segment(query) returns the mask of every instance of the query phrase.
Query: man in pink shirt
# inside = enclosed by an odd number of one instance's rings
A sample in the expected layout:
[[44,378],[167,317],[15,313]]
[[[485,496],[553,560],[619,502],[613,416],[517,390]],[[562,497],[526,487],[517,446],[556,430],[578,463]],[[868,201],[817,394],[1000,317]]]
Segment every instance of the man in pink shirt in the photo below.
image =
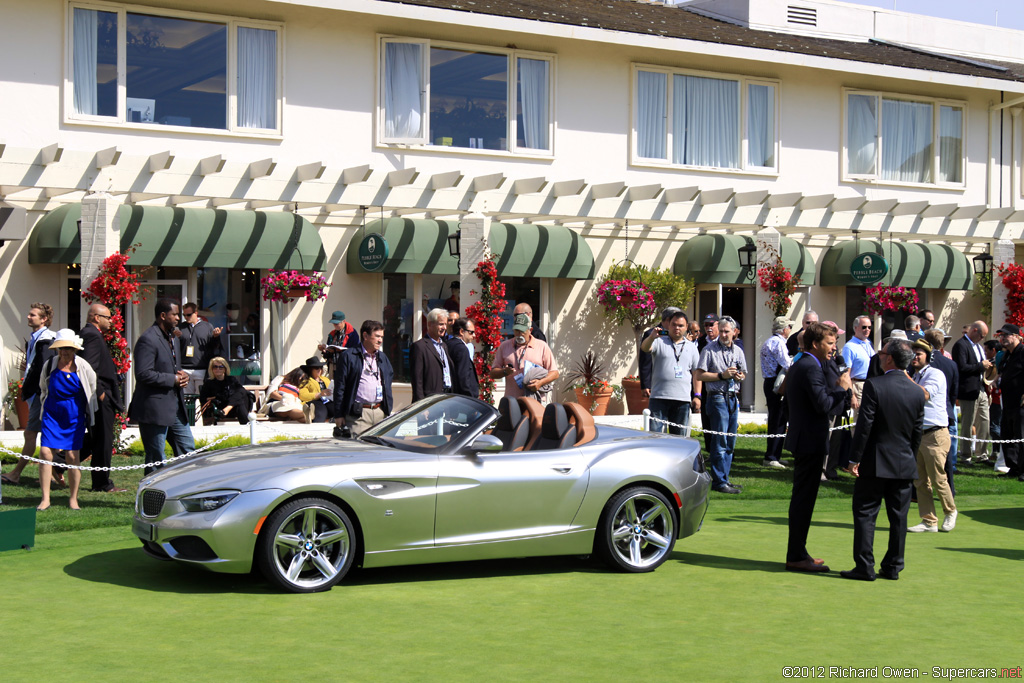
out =
[[[513,329],[514,337],[503,342],[496,350],[491,375],[495,379],[505,379],[505,396],[512,398],[536,394],[542,397],[546,395],[550,384],[560,376],[551,351],[547,344],[531,335],[531,317],[525,313],[515,313]],[[547,374],[542,377],[536,367],[546,370]]]

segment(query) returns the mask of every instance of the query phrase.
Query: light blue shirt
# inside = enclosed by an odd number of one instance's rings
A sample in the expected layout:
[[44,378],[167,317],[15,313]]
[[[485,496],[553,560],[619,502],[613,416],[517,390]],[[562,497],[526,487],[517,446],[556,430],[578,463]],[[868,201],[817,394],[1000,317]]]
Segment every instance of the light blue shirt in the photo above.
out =
[[947,427],[949,422],[946,403],[947,384],[945,375],[930,364],[914,375],[914,381],[928,391],[929,395],[925,408],[924,425],[926,429],[932,427]]
[[840,354],[851,370],[851,378],[861,380],[866,379],[870,361],[875,352],[870,342],[855,337],[845,344]]

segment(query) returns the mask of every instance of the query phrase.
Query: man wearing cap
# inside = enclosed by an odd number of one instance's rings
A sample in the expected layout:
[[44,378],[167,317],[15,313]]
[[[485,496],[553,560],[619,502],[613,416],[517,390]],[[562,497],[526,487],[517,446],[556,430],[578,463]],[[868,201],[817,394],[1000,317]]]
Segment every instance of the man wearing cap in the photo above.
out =
[[381,350],[384,339],[384,326],[379,321],[365,320],[360,329],[361,343],[353,347],[344,349],[338,352],[337,372],[334,379],[335,437],[359,434],[382,421],[391,413],[393,406],[392,386],[394,374],[391,362]]
[[840,355],[850,369],[853,382],[853,421],[856,422],[860,402],[864,384],[867,378],[870,362],[875,352],[870,340],[872,329],[872,320],[866,315],[855,318],[853,322],[854,337],[847,342],[843,347]]
[[186,417],[183,390],[189,384],[189,375],[181,369],[180,339],[173,334],[179,321],[179,307],[172,299],[160,298],[155,305],[155,321],[139,338],[135,346],[133,367],[136,384],[128,416],[139,425],[140,436],[145,452],[146,474],[150,474],[163,461],[165,444],[169,442],[175,455],[182,455],[195,449],[193,436]]
[[[638,372],[641,389],[644,395],[649,398],[651,396],[652,376],[651,377],[653,363],[652,356],[648,353],[640,353],[638,356]],[[657,334],[657,330],[668,330],[669,325],[676,312],[682,310],[674,306],[669,306],[662,311],[660,324],[645,331],[641,338],[641,345],[652,333]]]
[[308,380],[299,387],[299,398],[303,404],[312,405],[313,415],[311,422],[318,423],[327,422],[335,417],[332,396],[333,392],[329,389],[330,385],[330,380],[322,375],[325,363],[317,355],[307,359],[302,367],[308,376]]
[[[769,434],[785,434],[788,419],[784,397],[774,391],[774,387],[779,373],[787,371],[792,362],[786,347],[786,340],[790,335],[794,322],[782,315],[773,320],[772,335],[762,346],[760,353],[761,370],[764,379],[763,390],[767,405],[767,428]],[[767,438],[766,450],[763,465],[778,469],[786,469],[780,459],[785,437]]]
[[411,345],[409,355],[413,403],[425,397],[443,393],[453,393],[453,364],[444,340],[448,322],[448,312],[442,308],[435,308],[427,313],[427,327],[425,336]]
[[[116,369],[108,346],[102,335],[111,328],[111,313],[104,304],[94,303],[88,309],[86,324],[79,333],[83,341],[83,350],[80,355],[95,371],[97,378],[96,391],[98,406],[81,451],[82,462],[91,457],[93,467],[110,467],[113,447],[113,428],[116,412],[123,409]],[[109,471],[92,470],[92,492],[124,492],[125,489],[116,487],[111,480]]]
[[[1002,415],[1001,426],[1001,437],[1005,442],[1022,439],[1021,409],[1024,398],[1024,346],[1021,342],[1021,330],[1017,325],[1006,323],[997,333],[1001,338],[1004,354],[1002,361],[999,366],[999,385],[1001,392]],[[1003,476],[1012,477],[1024,482],[1021,443],[1002,443],[1003,456],[1008,470]]]
[[693,381],[703,383],[701,398],[705,405],[706,422],[702,422],[702,426],[719,434],[706,434],[713,489],[720,493],[737,494],[741,491],[740,487],[732,485],[729,479],[735,444],[738,420],[740,383],[746,378],[747,370],[744,354],[731,340],[736,325],[731,317],[724,316],[718,320],[718,337],[709,343],[700,353],[697,369],[693,370]]
[[697,341],[698,350],[701,351],[708,345],[708,343],[717,339],[719,335],[719,317],[714,314],[709,314],[704,317],[703,322],[704,333]]
[[809,310],[804,315],[802,319],[802,328],[796,333],[790,335],[787,341],[787,350],[791,358],[794,357],[802,350],[802,337],[803,333],[811,323],[819,322],[819,316],[815,311]]
[[[505,379],[505,397],[516,398],[530,394],[537,394],[544,400],[552,383],[560,376],[552,353],[546,342],[540,340],[531,335],[532,319],[525,313],[516,313],[514,317],[513,338],[503,341],[496,350],[490,376],[495,379]],[[534,379],[526,379],[527,372],[538,376]],[[539,376],[541,370],[547,371],[545,376]]]
[[326,343],[318,345],[318,349],[326,360],[330,375],[334,378],[337,355],[343,350],[359,347],[360,337],[353,326],[346,322],[345,312],[339,311],[334,311],[329,322],[334,328],[328,334]]
[[[684,336],[688,326],[688,318],[682,310],[676,309],[666,326],[657,326],[641,345],[642,356],[650,357],[652,367],[651,378],[650,409],[653,416],[670,424],[659,423],[657,427],[667,426],[668,433],[689,436],[693,371],[698,367],[699,355],[695,345]],[[700,383],[696,383],[697,396],[692,398],[699,410],[701,388]]]
[[[987,392],[983,390],[983,376],[993,364],[987,360],[982,344],[988,333],[988,327],[984,321],[978,320],[970,325],[966,334],[953,345],[952,357],[959,370],[959,382],[956,393],[961,408],[964,436],[970,436],[974,426],[978,439],[989,439],[989,402]],[[984,462],[987,445],[983,442],[975,442],[973,452],[969,446],[965,447],[963,461],[971,464],[973,457]]]
[[546,336],[544,335],[536,321],[532,308],[527,302],[521,302],[514,307],[513,316],[520,314],[525,314],[531,319],[531,326],[530,333],[532,337],[546,343]]
[[921,523],[909,528],[909,533],[937,532],[939,528],[933,498],[933,491],[938,494],[945,516],[942,525],[942,531],[952,531],[955,526],[957,511],[945,472],[945,465],[950,445],[950,436],[948,428],[947,395],[947,380],[942,372],[930,364],[933,348],[927,341],[920,339],[911,343],[914,356],[911,362],[914,380],[921,388],[926,399],[922,441],[917,452],[917,477],[915,481]]
[[190,394],[198,394],[211,359],[219,354],[221,328],[215,328],[210,322],[200,319],[197,303],[189,302],[181,306],[182,322],[178,325],[179,347],[182,353],[181,362],[182,369],[189,375],[189,383],[184,392]]

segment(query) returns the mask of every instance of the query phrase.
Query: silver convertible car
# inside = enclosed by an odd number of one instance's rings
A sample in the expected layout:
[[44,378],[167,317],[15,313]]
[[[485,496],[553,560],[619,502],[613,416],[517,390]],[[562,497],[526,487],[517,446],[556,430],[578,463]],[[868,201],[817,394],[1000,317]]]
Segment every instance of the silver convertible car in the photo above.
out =
[[652,571],[667,559],[677,539],[696,533],[707,509],[710,482],[696,440],[595,424],[592,417],[577,404],[542,405],[531,399],[502,400],[497,410],[486,402],[462,396],[440,395],[421,400],[355,438],[280,442],[219,451],[170,465],[141,480],[132,529],[152,556],[189,563],[220,572],[245,573],[257,566],[268,580],[291,592],[325,591],[343,579],[352,566],[372,567],[513,557],[597,554],[617,569],[629,572]]

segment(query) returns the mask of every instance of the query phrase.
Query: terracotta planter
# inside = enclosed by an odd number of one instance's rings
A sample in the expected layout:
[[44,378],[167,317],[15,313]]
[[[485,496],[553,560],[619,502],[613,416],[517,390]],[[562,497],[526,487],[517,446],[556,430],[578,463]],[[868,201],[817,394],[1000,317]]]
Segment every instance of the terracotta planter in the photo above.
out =
[[15,406],[19,425],[18,430],[25,430],[29,417],[29,413],[30,411],[28,402],[25,401],[20,398],[15,398]]
[[287,292],[287,296],[294,299],[305,298],[309,292],[309,288],[299,287],[292,287]]
[[626,399],[628,414],[635,415],[640,414],[649,406],[649,399],[643,394],[639,379],[622,379],[622,385]]
[[599,416],[604,416],[607,412],[608,404],[614,394],[611,388],[604,389],[590,395],[584,394],[583,388],[576,388],[575,391],[578,403],[585,409],[591,412],[592,415]]

